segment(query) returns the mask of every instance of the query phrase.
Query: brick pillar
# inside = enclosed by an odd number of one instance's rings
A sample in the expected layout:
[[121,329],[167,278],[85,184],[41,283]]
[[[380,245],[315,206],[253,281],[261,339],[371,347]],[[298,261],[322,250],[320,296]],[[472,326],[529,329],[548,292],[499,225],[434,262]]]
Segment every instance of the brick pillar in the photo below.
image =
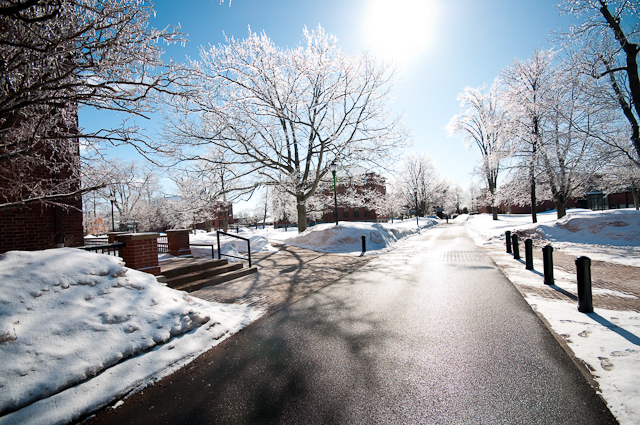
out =
[[127,267],[152,274],[157,276],[161,274],[160,268],[158,262],[158,252],[157,243],[158,233],[124,233],[115,235],[115,241],[126,243],[126,247],[120,249],[121,256]]
[[128,233],[130,232],[109,232],[107,233],[108,239],[108,243],[110,244],[115,242],[115,236]]
[[189,229],[176,229],[174,230],[166,230],[168,246],[168,252],[170,255],[177,256],[191,255],[191,252],[189,242]]

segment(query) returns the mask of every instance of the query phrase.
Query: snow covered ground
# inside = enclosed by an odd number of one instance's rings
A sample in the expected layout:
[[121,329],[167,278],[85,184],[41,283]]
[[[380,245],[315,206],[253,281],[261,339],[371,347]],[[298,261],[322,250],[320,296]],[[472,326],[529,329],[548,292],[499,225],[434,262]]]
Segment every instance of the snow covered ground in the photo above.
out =
[[158,283],[153,275],[124,268],[119,258],[70,248],[61,248],[35,252],[13,251],[0,256],[0,359],[0,424],[45,424],[66,423],[131,391],[180,367],[259,317],[261,312],[245,306],[217,304],[197,299]]
[[[598,211],[571,209],[564,218],[557,220],[555,211],[538,214],[538,224],[532,224],[530,215],[500,215],[498,221],[493,221],[490,215],[464,216],[458,219],[467,220],[466,227],[478,246],[486,250],[511,281],[523,287],[544,287],[543,277],[525,269],[521,263],[505,252],[504,234],[506,230],[523,232],[534,238],[546,240],[555,248],[561,248],[563,252],[640,268],[640,212],[631,209]],[[578,312],[576,302],[557,300],[526,294],[525,299],[550,325],[555,333],[561,336],[577,357],[588,366],[612,412],[621,424],[636,424],[640,423],[640,353],[640,313],[633,311],[617,311],[601,309],[595,305],[595,312],[588,314]],[[562,290],[575,289],[577,285],[575,275],[555,270],[554,275],[557,289]],[[606,295],[638,298],[620,291]],[[534,264],[535,269],[542,270],[542,262],[537,260]],[[594,295],[607,289],[594,289]]]
[[[34,252],[10,252],[0,256],[0,359],[0,424],[35,423],[65,423],[111,402],[119,396],[126,394],[176,370],[260,316],[263,312],[240,305],[228,305],[206,302],[158,284],[153,276],[123,268],[118,258],[65,248]],[[555,212],[539,214],[539,224],[531,225],[529,216],[501,216],[496,223],[487,215],[459,217],[478,245],[485,249],[516,285],[542,286],[542,277],[528,271],[504,251],[504,230],[521,230],[578,255],[640,267],[640,213],[630,210],[598,211],[570,210],[566,218],[556,221]],[[592,367],[594,376],[614,415],[623,424],[640,423],[640,319],[640,312],[598,310],[592,314],[578,313],[575,303],[528,296],[527,300],[565,340],[576,356]],[[342,223],[317,225],[298,235],[297,229],[244,229],[238,234],[251,239],[252,252],[275,251],[268,241],[285,243],[317,251],[361,255],[361,235],[366,237],[368,255],[380,254],[396,248],[406,239],[419,233],[415,219],[392,223]],[[558,289],[575,287],[575,277],[558,271],[555,276]],[[246,244],[224,237],[227,252],[246,252]],[[191,242],[216,244],[215,233],[191,235]],[[420,219],[420,228],[425,229],[439,224],[437,219]],[[210,256],[210,248],[194,248],[204,256]]]
[[[76,419],[176,370],[259,317],[262,311],[239,305],[218,304],[198,299],[160,284],[152,275],[125,268],[119,258],[70,248],[34,252],[12,251],[0,256],[0,359],[0,424],[62,424]],[[299,235],[296,229],[243,229],[237,235],[250,239],[252,253],[275,251],[267,239],[322,251],[361,255],[361,235],[366,235],[368,253],[382,253],[394,248],[401,239],[419,233],[415,220],[406,220],[390,224],[346,223],[314,226]],[[247,253],[247,243],[225,236],[221,241],[223,254]],[[216,233],[200,232],[191,236],[190,242],[217,245]],[[193,247],[196,256],[209,257],[212,249],[206,247]],[[426,218],[419,220],[422,229],[437,225],[437,219]]]

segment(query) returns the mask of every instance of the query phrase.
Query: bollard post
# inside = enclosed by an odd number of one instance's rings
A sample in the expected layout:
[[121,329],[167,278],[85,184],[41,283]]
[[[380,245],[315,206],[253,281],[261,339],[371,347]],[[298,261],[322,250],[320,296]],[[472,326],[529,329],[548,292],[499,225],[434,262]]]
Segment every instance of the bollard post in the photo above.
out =
[[514,259],[520,259],[518,241],[518,235],[516,234],[512,234],[514,235],[511,235],[512,242],[512,246]]
[[593,313],[592,293],[591,282],[591,270],[590,272],[591,261],[589,257],[582,256],[575,259],[576,269],[577,269],[578,311],[584,313]]
[[366,251],[366,237],[363,235],[361,236],[362,240],[362,252],[365,253]]
[[506,231],[505,233],[506,239],[506,252],[508,253],[512,253],[511,237],[511,233],[510,231]]
[[551,245],[547,245],[542,248],[543,258],[544,280],[544,284],[549,285],[554,285],[553,264],[553,248]]
[[525,264],[526,270],[534,270],[533,259],[533,243],[532,239],[526,239],[524,243],[525,243]]

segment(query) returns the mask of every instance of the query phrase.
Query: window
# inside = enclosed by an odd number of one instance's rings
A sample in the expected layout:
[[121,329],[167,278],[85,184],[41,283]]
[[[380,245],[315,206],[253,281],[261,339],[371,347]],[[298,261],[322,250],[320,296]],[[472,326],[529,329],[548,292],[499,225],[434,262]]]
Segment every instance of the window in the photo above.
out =
[[347,208],[344,208],[343,211],[343,218],[347,218],[349,217],[349,213]]
[[365,217],[369,217],[370,216],[370,212],[372,212],[367,208],[365,206],[364,211],[364,215]]
[[354,208],[354,217],[359,217],[359,208]]

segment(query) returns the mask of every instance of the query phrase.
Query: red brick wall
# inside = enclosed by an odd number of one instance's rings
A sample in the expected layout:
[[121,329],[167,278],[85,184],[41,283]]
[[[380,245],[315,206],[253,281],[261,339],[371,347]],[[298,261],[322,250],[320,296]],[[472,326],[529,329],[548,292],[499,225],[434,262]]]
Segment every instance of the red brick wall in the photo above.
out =
[[138,234],[126,233],[128,234],[115,235],[115,240],[119,242],[123,242],[127,245],[120,250],[120,254],[127,267],[155,275],[160,275],[161,271],[158,262],[158,256],[157,239],[160,234],[154,233],[136,233]]
[[80,199],[75,204],[78,209],[57,207],[60,219],[61,228],[56,233],[56,207],[37,204],[21,208],[0,209],[0,253],[12,250],[39,250],[53,248],[57,245],[56,241],[64,243],[64,246],[83,246],[82,203]]
[[173,256],[190,255],[191,253],[189,242],[189,230],[183,229],[177,230],[167,230],[168,253]]

